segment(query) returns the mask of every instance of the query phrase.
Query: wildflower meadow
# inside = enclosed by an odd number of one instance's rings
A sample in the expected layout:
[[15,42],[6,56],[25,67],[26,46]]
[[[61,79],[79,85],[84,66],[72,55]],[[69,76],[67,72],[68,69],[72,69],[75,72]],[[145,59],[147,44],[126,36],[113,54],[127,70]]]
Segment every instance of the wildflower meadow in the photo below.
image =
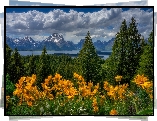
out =
[[132,81],[136,86],[137,93],[128,88],[128,84],[118,84],[121,80],[122,76],[117,75],[115,78],[117,85],[115,86],[111,85],[106,81],[104,81],[103,89],[101,89],[98,82],[97,85],[93,85],[92,81],[87,83],[82,76],[75,73],[73,74],[74,80],[72,81],[61,78],[63,77],[57,73],[53,78],[50,74],[41,85],[43,86],[41,91],[36,84],[36,75],[33,74],[32,77],[21,77],[19,81],[15,84],[16,88],[13,92],[13,96],[7,95],[6,98],[6,103],[7,115],[153,115],[153,84],[148,78],[143,75],[137,75]]

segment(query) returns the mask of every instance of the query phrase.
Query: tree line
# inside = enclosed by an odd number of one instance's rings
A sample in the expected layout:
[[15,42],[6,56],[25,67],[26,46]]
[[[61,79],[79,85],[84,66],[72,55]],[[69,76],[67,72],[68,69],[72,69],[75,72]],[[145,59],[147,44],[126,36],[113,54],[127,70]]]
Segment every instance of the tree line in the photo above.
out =
[[128,27],[127,27],[125,18],[122,22],[119,32],[117,32],[112,50],[112,54],[105,60],[101,59],[97,54],[90,35],[89,30],[86,37],[85,36],[85,41],[83,46],[79,53],[78,57],[74,58],[66,55],[56,56],[58,55],[51,55],[47,54],[46,47],[44,47],[41,55],[34,55],[22,56],[19,54],[17,49],[13,50],[6,44],[6,51],[5,74],[9,74],[9,80],[14,84],[23,76],[30,76],[33,74],[37,74],[37,86],[41,89],[41,84],[47,76],[51,75],[54,76],[56,72],[63,76],[62,77],[66,79],[73,80],[73,73],[75,72],[83,76],[87,83],[91,80],[94,84],[99,83],[102,85],[105,80],[106,80],[113,84],[116,84],[115,80],[115,76],[120,75],[123,77],[121,83],[127,83],[131,86],[131,80],[138,74],[143,74],[153,81],[154,77],[153,68],[154,64],[153,57],[153,29],[151,32],[148,39],[148,43],[147,44],[142,36],[138,31],[137,24],[135,18],[132,18],[130,23]]

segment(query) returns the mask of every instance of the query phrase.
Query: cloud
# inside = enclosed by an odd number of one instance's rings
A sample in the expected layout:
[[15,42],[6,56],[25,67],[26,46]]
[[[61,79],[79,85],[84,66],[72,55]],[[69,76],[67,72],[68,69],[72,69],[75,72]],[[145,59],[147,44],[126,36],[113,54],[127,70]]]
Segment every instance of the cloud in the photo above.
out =
[[46,36],[42,35],[44,36],[40,35],[35,35],[31,37],[35,40],[37,40],[41,41],[46,39],[48,37]]
[[37,40],[41,40],[43,39],[43,35],[45,39],[45,34],[48,36],[54,32],[56,32],[64,34],[64,39],[76,42],[84,38],[88,30],[89,31],[91,35],[94,40],[95,40],[99,39],[107,41],[112,38],[116,36],[115,35],[119,30],[121,23],[125,18],[128,26],[130,21],[131,23],[131,17],[135,17],[135,18],[138,24],[139,22],[138,28],[140,33],[148,37],[149,33],[153,28],[153,12],[145,11],[142,10],[137,8],[133,8],[126,11],[124,11],[120,8],[112,8],[108,11],[105,7],[101,10],[96,12],[90,13],[78,12],[72,9],[68,12],[58,9],[54,9],[54,10],[47,13],[40,12],[35,10],[26,12],[27,13],[6,13],[6,30],[8,34],[21,35],[25,35],[33,37],[37,39]]
[[[151,12],[146,11],[142,10],[141,10],[138,8],[133,8],[135,9],[131,9],[127,11],[123,12],[123,19],[126,19],[128,24],[130,23],[128,22],[131,22],[130,18],[133,17],[135,17],[136,21],[137,24],[138,22],[138,26],[137,27],[140,33],[144,36],[146,37],[144,38],[148,38],[149,35],[153,28],[153,11]],[[145,34],[146,33],[148,34]]]

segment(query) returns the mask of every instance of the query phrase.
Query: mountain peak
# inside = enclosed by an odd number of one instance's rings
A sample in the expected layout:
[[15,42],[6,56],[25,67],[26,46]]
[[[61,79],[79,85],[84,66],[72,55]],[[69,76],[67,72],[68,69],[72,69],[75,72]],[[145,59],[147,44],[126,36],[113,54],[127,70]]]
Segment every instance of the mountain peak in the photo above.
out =
[[49,37],[44,40],[45,41],[49,41],[57,43],[62,40],[63,41],[64,40],[63,36],[57,33],[53,33],[53,34],[49,36]]

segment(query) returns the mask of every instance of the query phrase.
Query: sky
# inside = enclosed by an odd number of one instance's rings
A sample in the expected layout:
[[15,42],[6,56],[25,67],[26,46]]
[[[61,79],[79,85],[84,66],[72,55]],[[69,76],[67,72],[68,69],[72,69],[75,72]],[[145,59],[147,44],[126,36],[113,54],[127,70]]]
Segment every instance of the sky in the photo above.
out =
[[98,40],[104,41],[108,41],[113,38],[114,38],[116,34],[119,30],[122,22],[125,18],[128,26],[131,21],[131,17],[135,17],[135,19],[138,24],[138,29],[141,34],[147,39],[150,33],[153,28],[153,10],[149,8],[83,8],[85,9],[79,8],[54,8],[50,7],[52,8],[7,8],[6,11],[6,32],[7,36],[14,38],[22,38],[26,36],[32,37],[33,39],[37,41],[41,41],[45,39],[49,36],[54,33],[58,33],[62,35],[63,35],[65,41],[74,41],[72,42],[77,43],[81,40],[79,39],[84,39],[88,31],[90,32],[91,37],[93,41],[94,42]]

